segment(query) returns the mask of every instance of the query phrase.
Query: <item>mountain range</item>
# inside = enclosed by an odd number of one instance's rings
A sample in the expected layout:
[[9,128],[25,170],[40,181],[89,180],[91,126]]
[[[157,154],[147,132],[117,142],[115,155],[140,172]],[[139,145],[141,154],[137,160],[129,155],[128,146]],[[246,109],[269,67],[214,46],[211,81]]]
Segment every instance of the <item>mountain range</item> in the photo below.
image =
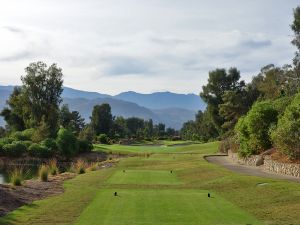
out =
[[[109,103],[112,109],[112,114],[116,116],[122,116],[126,118],[134,116],[145,119],[152,119],[156,123],[160,122],[165,123],[167,127],[171,127],[179,130],[184,122],[194,119],[195,113],[199,110],[204,110],[206,106],[199,96],[192,94],[179,94],[168,92],[157,92],[150,94],[145,94],[137,93],[132,91],[124,92],[114,96],[95,92],[91,92],[79,90],[67,87],[64,87],[64,90],[62,94],[63,104],[68,104],[71,110],[78,110],[88,123],[94,105],[105,103]],[[6,101],[13,90],[14,86],[0,86],[0,111],[6,106]],[[0,116],[0,126],[5,125],[3,118]]]

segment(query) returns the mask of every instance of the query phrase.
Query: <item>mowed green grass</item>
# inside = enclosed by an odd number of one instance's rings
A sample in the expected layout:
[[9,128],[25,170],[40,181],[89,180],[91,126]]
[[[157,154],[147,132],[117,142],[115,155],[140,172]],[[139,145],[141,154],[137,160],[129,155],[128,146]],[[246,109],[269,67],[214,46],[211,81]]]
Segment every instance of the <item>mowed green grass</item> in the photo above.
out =
[[[136,225],[145,224],[149,225],[153,224],[158,225],[197,225],[202,224],[206,225],[227,224],[261,224],[253,217],[246,213],[242,210],[219,196],[212,193],[213,198],[207,198],[207,191],[187,189],[189,190],[165,189],[161,190],[157,189],[104,189],[99,191],[95,199],[86,209],[82,214],[77,222],[78,225],[84,225],[88,224],[93,225],[101,224],[106,225]],[[115,190],[119,194],[116,198],[113,194]]]
[[138,155],[158,153],[199,153],[199,146],[201,145],[201,153],[205,152],[205,150],[207,150],[211,151],[211,147],[215,145],[207,144],[202,144],[184,141],[165,141],[160,143],[162,144],[160,145],[122,145],[116,144],[112,145],[96,144],[95,147],[95,151],[118,154],[136,154]]
[[127,170],[123,169],[125,170],[120,170],[115,172],[107,181],[107,183],[112,184],[137,184],[137,185],[141,184],[146,185],[144,184],[157,185],[169,185],[180,184],[182,183],[178,178],[175,173],[175,172],[167,170]]
[[[86,173],[64,183],[65,193],[38,201],[18,209],[0,219],[0,224],[130,224],[144,225],[157,224],[183,225],[196,224],[262,224],[300,224],[300,190],[299,183],[241,175],[227,170],[221,167],[207,162],[203,159],[204,155],[216,153],[218,148],[218,142],[203,144],[194,144],[183,146],[163,147],[153,146],[150,155],[142,154],[150,146],[122,146],[121,151],[118,145],[102,146],[113,153],[128,152],[138,155],[134,157],[122,158],[115,167]],[[212,193],[213,198],[207,198],[207,192]],[[115,191],[119,192],[119,197],[112,196]],[[259,183],[268,183],[260,187]],[[172,175],[168,172],[172,170]]]

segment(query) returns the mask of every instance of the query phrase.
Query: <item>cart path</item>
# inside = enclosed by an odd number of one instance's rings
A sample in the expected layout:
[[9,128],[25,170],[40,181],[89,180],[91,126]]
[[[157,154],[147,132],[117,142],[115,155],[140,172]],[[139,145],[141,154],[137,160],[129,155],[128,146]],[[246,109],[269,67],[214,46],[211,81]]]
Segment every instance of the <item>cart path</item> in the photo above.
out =
[[225,156],[219,155],[217,156],[206,156],[205,158],[208,162],[223,166],[224,167],[232,171],[252,176],[255,176],[267,178],[278,179],[287,180],[295,182],[300,182],[300,178],[299,178],[292,176],[280,174],[275,173],[263,170],[261,167],[258,167],[243,165],[233,162],[232,161],[228,156],[224,155]]

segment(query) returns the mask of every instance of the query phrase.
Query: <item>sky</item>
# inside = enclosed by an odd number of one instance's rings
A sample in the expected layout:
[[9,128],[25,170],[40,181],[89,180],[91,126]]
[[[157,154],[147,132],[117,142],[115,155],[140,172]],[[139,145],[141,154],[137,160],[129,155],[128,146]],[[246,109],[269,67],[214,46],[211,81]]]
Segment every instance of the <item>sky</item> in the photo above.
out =
[[219,68],[237,67],[241,72],[242,79],[249,81],[251,77],[257,74],[263,66],[272,63],[279,66],[290,63],[296,50],[290,43],[293,37],[290,27],[293,19],[293,9],[300,5],[299,0],[189,0],[30,0],[0,0],[0,85],[16,85],[21,84],[20,77],[25,74],[24,69],[31,62],[42,61],[49,65],[55,63],[62,68],[64,76],[64,85],[81,90],[95,91],[108,94],[117,94],[124,91],[134,91],[144,93],[149,93],[159,91],[169,91],[179,93],[193,93],[198,94],[207,81],[209,71]]

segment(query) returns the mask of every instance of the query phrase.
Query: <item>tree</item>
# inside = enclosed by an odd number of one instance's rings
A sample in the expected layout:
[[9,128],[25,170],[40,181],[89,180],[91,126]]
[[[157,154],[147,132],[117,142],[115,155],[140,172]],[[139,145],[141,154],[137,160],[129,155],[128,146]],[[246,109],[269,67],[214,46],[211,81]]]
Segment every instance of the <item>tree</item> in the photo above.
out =
[[126,121],[126,126],[128,130],[129,136],[133,137],[137,137],[138,135],[138,131],[139,133],[142,129],[143,131],[144,125],[144,120],[136,117],[130,117],[132,118],[127,118]]
[[219,115],[219,105],[223,103],[223,96],[226,91],[234,91],[241,88],[245,86],[244,81],[240,81],[240,72],[235,68],[231,68],[227,71],[224,69],[218,69],[209,72],[208,84],[204,86],[202,91],[200,94],[201,98],[208,104],[207,110],[210,115],[211,113],[211,117],[216,129],[217,129],[220,134],[222,133],[222,125],[224,122],[224,118]]
[[49,68],[45,63],[42,62],[32,63],[25,69],[26,75],[21,77],[22,83],[22,90],[24,95],[27,100],[27,106],[33,126],[38,126],[44,118],[44,122],[48,125],[50,130],[50,133],[53,137],[56,133],[58,128],[59,105],[62,101],[61,94],[63,90],[62,86],[63,84],[62,75],[63,77],[62,71],[56,64],[52,64]]
[[292,39],[292,44],[296,46],[298,49],[299,51],[300,49],[300,6],[298,6],[294,11],[294,19],[292,24],[291,27],[294,33],[294,36],[295,34],[293,41]]
[[144,122],[144,129],[143,134],[144,132],[144,138],[148,139],[152,139],[153,137],[154,128],[153,127],[153,121],[154,120],[150,119],[149,120]]
[[4,129],[1,125],[0,127],[0,138],[5,137],[6,133],[5,127]]
[[295,56],[293,60],[294,68],[291,78],[291,79],[294,84],[293,86],[296,86],[298,91],[300,84],[300,6],[298,6],[294,11],[294,19],[292,24],[291,27],[294,33],[294,37],[292,41],[292,44],[296,46],[298,50],[297,52],[296,50]]
[[85,124],[84,122],[84,118],[82,118],[78,111],[74,111],[70,112],[68,105],[64,104],[61,108],[60,111],[60,125],[70,130],[76,134],[77,135],[78,135],[80,131],[84,128]]
[[128,131],[127,133],[126,120],[121,116],[117,116],[119,117],[113,118],[113,123],[111,131],[111,137],[116,138],[123,138],[127,135]]
[[233,135],[233,132],[235,125],[240,117],[246,114],[249,110],[254,102],[257,100],[258,96],[254,90],[254,93],[251,85],[247,85],[247,86],[242,87],[239,89],[231,91],[225,91],[225,92],[222,96],[223,103],[219,105],[219,114],[224,118],[224,122],[222,125],[223,130],[227,133],[223,135],[227,137]]
[[74,134],[70,131],[64,128],[60,128],[57,135],[57,139],[56,139],[59,150],[61,154],[67,157],[69,157],[74,156],[77,152],[78,154],[78,143],[76,138]]
[[8,129],[12,131],[21,131],[25,129],[25,123],[30,119],[25,116],[26,114],[27,116],[26,111],[28,111],[28,105],[26,105],[26,102],[24,96],[22,92],[22,88],[20,87],[15,87],[12,93],[7,101],[9,108],[5,108],[1,111],[0,115],[3,116],[8,126]]
[[191,121],[193,120],[189,121],[188,121],[183,124],[182,128],[180,134],[181,132],[181,138],[185,140],[200,140],[199,131],[198,133],[197,127],[195,121]]
[[91,144],[95,138],[95,134],[93,129],[90,124],[88,124],[80,131],[79,135],[79,139],[82,140],[86,140],[90,142]]
[[272,146],[271,144],[271,140],[269,132],[270,128],[277,123],[278,112],[275,108],[271,101],[263,101],[255,103],[245,117],[241,117],[236,125],[235,130],[238,139],[240,143],[240,154],[244,156],[248,156],[248,155],[261,153],[263,151],[268,149]]
[[175,136],[176,134],[176,130],[172,128],[168,127],[166,130],[166,135],[169,137]]
[[[286,108],[282,117],[280,117],[276,128],[272,129],[271,134],[272,141],[277,149],[288,156],[293,159],[300,159],[300,141],[299,143],[300,135],[300,93],[295,96],[295,97],[290,105],[286,107]],[[284,103],[288,101],[284,100],[286,101],[281,101],[285,107]]]
[[164,137],[165,133],[165,124],[161,123],[157,124],[154,126],[154,132],[158,138],[160,138]]
[[91,119],[91,125],[94,130],[96,135],[103,134],[109,135],[109,133],[112,127],[113,122],[113,118],[111,112],[111,108],[109,104],[105,103],[103,104],[94,106]]

